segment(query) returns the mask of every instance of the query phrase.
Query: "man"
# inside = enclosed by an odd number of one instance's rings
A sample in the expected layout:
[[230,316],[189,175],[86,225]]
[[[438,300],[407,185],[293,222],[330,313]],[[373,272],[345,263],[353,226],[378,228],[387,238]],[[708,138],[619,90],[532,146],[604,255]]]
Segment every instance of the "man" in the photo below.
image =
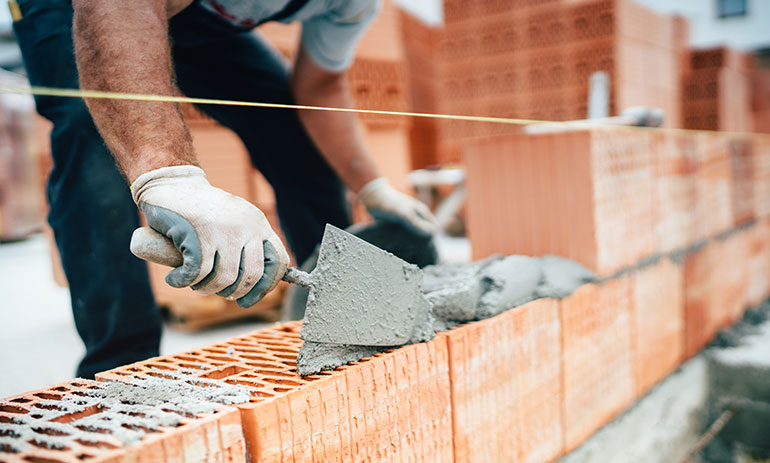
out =
[[[176,103],[93,99],[88,102],[91,116],[132,189],[131,194],[108,156],[81,101],[42,97],[36,99],[40,113],[54,122],[52,145],[54,164],[48,190],[51,207],[50,219],[70,285],[76,322],[88,350],[77,374],[88,377],[106,368],[156,355],[160,326],[143,266],[129,255],[126,244],[137,220],[130,198],[141,208],[150,227],[173,241],[184,257],[184,264],[167,275],[168,284],[235,299],[242,308],[252,306],[278,283],[288,263],[288,254],[261,212],[248,202],[209,185],[196,160],[190,136]],[[73,88],[77,83],[69,32],[72,25],[80,82],[87,89],[168,95],[182,92],[197,97],[341,107],[351,106],[344,73],[352,60],[355,44],[377,11],[377,0],[136,0],[74,0],[74,15],[69,0],[28,0],[20,3],[22,18],[14,24],[32,84]],[[241,137],[254,164],[274,187],[281,226],[298,262],[302,262],[318,244],[326,222],[341,227],[349,225],[343,183],[353,190],[374,216],[399,220],[427,233],[431,231],[434,219],[423,204],[394,190],[379,173],[365,149],[354,114],[205,105],[201,109]],[[251,28],[267,20],[302,21],[302,43],[292,72],[273,48],[251,32]]]

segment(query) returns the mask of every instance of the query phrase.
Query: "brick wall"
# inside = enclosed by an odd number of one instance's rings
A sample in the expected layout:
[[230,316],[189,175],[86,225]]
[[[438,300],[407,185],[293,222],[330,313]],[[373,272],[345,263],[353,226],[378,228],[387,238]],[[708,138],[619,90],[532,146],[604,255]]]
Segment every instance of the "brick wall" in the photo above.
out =
[[767,217],[768,163],[768,137],[718,133],[656,132],[645,130],[596,128],[560,134],[497,136],[470,143],[465,151],[468,191],[467,227],[475,259],[496,253],[538,255],[551,253],[575,259],[603,276],[636,264],[641,259],[676,250],[721,233],[753,219]]

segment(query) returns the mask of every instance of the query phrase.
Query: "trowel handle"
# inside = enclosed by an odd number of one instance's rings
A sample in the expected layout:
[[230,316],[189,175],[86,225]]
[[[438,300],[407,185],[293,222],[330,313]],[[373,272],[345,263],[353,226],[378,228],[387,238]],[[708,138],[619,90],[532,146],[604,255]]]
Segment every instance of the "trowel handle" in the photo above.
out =
[[[170,239],[148,227],[142,227],[135,230],[132,236],[130,247],[131,252],[136,256],[144,260],[171,267],[178,267],[182,265],[183,261],[182,255]],[[294,267],[288,267],[282,278],[283,281],[301,286],[309,290],[312,280],[310,274]]]
[[282,280],[292,284],[298,285],[306,289],[310,290],[312,285],[312,278],[310,274],[295,267],[288,267],[284,275],[283,274]]

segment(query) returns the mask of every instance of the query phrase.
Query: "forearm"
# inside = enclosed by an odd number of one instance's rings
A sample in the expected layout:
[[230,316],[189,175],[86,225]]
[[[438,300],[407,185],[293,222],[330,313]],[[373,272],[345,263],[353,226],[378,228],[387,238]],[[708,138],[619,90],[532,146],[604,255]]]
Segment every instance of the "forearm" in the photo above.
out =
[[[92,90],[167,95],[176,94],[168,39],[166,2],[162,0],[76,0],[73,29],[75,49],[81,88]],[[190,134],[182,118],[178,104],[165,102],[145,102],[125,100],[89,99],[86,102],[97,127],[130,182],[143,173],[164,166],[196,164]]]
[[[366,148],[357,115],[353,113],[320,111],[314,110],[299,110],[299,116],[309,134],[325,158],[347,186],[357,193],[366,184],[380,175]],[[298,104],[304,105],[349,108],[353,106],[346,78],[340,75],[338,79],[330,78],[306,87],[294,85],[294,94]]]

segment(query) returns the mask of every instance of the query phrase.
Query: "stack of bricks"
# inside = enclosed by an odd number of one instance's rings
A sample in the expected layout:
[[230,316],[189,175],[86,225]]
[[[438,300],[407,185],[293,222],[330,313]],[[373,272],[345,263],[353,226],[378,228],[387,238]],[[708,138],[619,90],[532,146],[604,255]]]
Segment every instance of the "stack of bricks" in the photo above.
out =
[[687,60],[687,68],[683,77],[683,118],[684,128],[695,129],[743,132],[752,132],[755,128],[751,106],[752,76],[754,72],[754,62],[751,56],[726,47],[712,49],[691,51]]
[[[438,78],[436,53],[437,54],[440,31],[426,26],[418,19],[405,12],[401,12],[400,20],[404,46],[405,58],[408,68],[408,82],[411,99],[410,110],[423,113],[435,112],[437,107],[438,89],[436,83]],[[438,125],[433,120],[424,118],[414,118],[411,123],[409,138],[412,168],[421,168],[431,164],[438,158],[439,141],[438,136]]]
[[[302,378],[296,372],[300,322],[288,322],[177,354],[158,357],[97,374],[98,383],[78,380],[0,401],[0,460],[5,463],[35,461],[61,462],[90,461],[264,461],[287,462],[344,461],[549,462],[572,450],[636,401],[710,340],[719,328],[739,318],[746,306],[766,299],[770,293],[770,218],[751,222],[684,252],[652,259],[598,283],[585,284],[564,299],[538,299],[483,321],[466,323],[436,336],[433,340],[380,353],[331,371]],[[103,412],[100,406],[70,412],[67,396],[87,397],[88,390],[110,381],[119,383],[170,377],[244,388],[250,399],[200,416],[184,416],[177,426],[152,429],[133,445],[122,444],[106,431],[95,440],[71,440],[58,425]],[[32,435],[18,431],[30,420],[41,420],[50,411],[59,411],[53,419],[37,424]]]
[[495,253],[537,255],[558,254],[577,260],[601,275],[610,275],[651,256],[676,251],[749,222],[769,215],[767,194],[770,189],[770,137],[714,133],[658,132],[628,128],[596,128],[555,134],[498,136],[468,144],[466,151],[467,182],[469,191],[467,225],[475,260]]
[[[658,107],[665,111],[667,126],[678,125],[681,117],[680,100],[681,59],[687,45],[687,25],[684,19],[659,15],[629,0],[596,0],[569,2],[565,0],[492,2],[479,0],[453,0],[444,2],[444,28],[431,28],[414,20],[404,22],[404,38],[407,48],[416,111],[562,121],[587,118],[589,79],[594,72],[603,71],[610,75],[610,114],[616,114],[628,107],[639,105]],[[423,130],[413,132],[413,146],[425,150],[414,154],[416,168],[431,164],[462,163],[461,152],[465,140],[497,134],[517,133],[517,126],[459,121],[422,121]],[[418,91],[427,93],[429,97],[418,97]]]
[[[585,285],[561,302],[564,390],[564,441],[567,452],[687,358],[699,353],[718,331],[740,320],[746,307],[760,305],[770,294],[770,212],[768,208],[770,135],[613,128],[595,128],[543,135],[505,135],[469,143],[465,150],[468,192],[468,230],[475,260],[497,253],[534,255],[557,254],[575,259],[608,279],[601,285]],[[595,339],[582,336],[582,331],[600,333]]]

